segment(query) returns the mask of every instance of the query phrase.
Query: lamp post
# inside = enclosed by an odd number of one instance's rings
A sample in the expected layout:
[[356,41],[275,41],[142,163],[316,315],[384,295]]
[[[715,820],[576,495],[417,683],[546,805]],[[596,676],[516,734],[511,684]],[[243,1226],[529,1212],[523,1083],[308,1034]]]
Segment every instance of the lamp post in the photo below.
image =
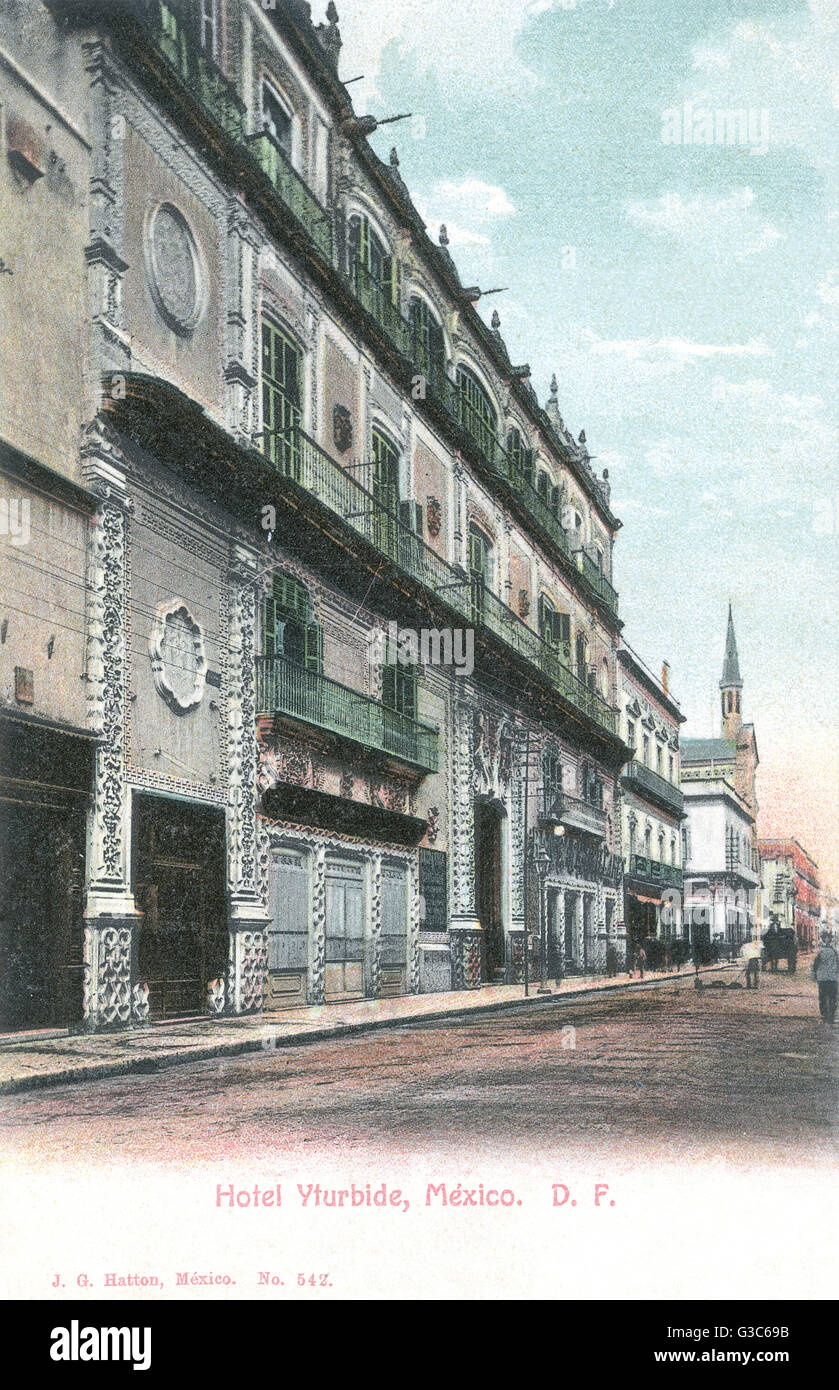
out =
[[534,860],[538,878],[541,943],[541,976],[538,994],[552,994],[547,983],[547,917],[545,887],[545,883],[551,860],[547,851],[543,845],[536,854]]

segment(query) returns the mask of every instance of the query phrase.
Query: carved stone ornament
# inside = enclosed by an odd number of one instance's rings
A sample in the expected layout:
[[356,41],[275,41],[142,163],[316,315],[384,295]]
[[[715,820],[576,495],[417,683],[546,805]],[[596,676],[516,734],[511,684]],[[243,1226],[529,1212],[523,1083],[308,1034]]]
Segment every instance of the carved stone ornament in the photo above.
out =
[[438,498],[432,496],[427,499],[426,510],[427,530],[429,535],[432,539],[436,539],[440,533],[442,525],[442,507]]
[[333,435],[335,446],[341,453],[345,452],[351,447],[353,438],[352,419],[349,411],[345,406],[335,405],[333,412]]
[[519,616],[523,619],[528,616],[531,608],[529,591],[525,588],[520,588],[518,598],[518,608]]
[[204,693],[207,663],[202,630],[181,599],[175,599],[159,607],[149,641],[149,649],[155,686],[159,694],[176,713],[185,713],[199,705]]
[[148,217],[145,230],[144,251],[148,284],[157,309],[169,327],[182,336],[191,335],[198,322],[204,305],[205,279],[195,238],[183,214],[171,203],[164,202],[158,205]]

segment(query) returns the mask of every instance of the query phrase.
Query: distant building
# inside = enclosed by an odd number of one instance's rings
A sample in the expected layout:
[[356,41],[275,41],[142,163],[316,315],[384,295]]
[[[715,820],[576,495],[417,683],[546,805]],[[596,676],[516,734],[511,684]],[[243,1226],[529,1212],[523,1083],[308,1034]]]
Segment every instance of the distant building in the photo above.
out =
[[778,926],[795,929],[799,946],[804,949],[812,949],[818,939],[822,910],[822,898],[817,864],[796,838],[761,838],[758,842],[761,865],[763,930],[768,929],[772,915],[778,919]]
[[630,948],[645,938],[659,936],[670,940],[682,936],[682,822],[684,818],[684,797],[680,787],[679,729],[685,718],[668,690],[666,665],[659,681],[628,645],[618,650],[621,734],[633,754],[621,777],[622,797],[621,826],[624,861],[624,908],[627,943]]
[[760,876],[756,834],[757,801],[755,783],[759,759],[753,725],[741,722],[742,682],[732,613],[730,605],[722,678],[720,682],[722,734],[718,739],[681,739],[681,781],[687,816],[684,833],[685,886],[684,907],[686,925],[692,942],[701,946],[715,941],[737,946],[756,932],[760,922],[759,899]]

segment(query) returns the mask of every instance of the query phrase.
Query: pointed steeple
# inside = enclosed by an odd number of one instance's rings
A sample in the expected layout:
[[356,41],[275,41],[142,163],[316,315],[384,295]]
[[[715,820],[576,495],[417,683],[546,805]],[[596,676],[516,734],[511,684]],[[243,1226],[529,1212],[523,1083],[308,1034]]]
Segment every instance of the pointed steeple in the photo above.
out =
[[731,604],[729,606],[725,653],[722,676],[720,683],[722,723],[723,736],[731,741],[735,741],[742,722],[741,713],[741,693],[743,684],[740,674],[738,653]]
[[742,680],[740,674],[738,653],[731,604],[729,603],[726,643],[722,677],[720,684],[721,689],[733,688],[742,689]]

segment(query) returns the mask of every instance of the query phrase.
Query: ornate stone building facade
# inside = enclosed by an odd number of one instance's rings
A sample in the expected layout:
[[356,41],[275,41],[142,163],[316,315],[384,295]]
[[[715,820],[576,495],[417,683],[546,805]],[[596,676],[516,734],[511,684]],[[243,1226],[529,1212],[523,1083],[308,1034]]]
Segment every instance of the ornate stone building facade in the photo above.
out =
[[[87,827],[77,911],[78,979],[69,1020],[95,1029],[208,1012],[219,1014],[521,979],[527,941],[536,967],[540,920],[551,961],[564,971],[602,970],[610,940],[623,947],[620,775],[627,753],[617,714],[620,621],[611,563],[618,526],[607,485],[560,417],[556,382],[541,407],[523,365],[511,363],[496,314],[488,326],[475,309],[481,291],[461,284],[444,231],[432,242],[408,195],[395,150],[383,163],[368,144],[376,121],[357,114],[337,72],[341,43],[334,5],[320,24],[301,0],[50,0],[38,10],[42,34],[21,36],[20,67],[60,54],[31,88],[61,90],[67,138],[77,146],[76,245],[87,279],[69,288],[63,311],[80,357],[79,384],[57,381],[68,419],[62,488],[79,526],[76,643],[70,682],[88,762],[79,772],[79,814]],[[4,690],[4,714],[22,719],[19,692]],[[4,161],[26,168],[6,126]],[[431,660],[415,663],[411,644],[424,643]]]
[[683,871],[682,866],[682,826],[685,802],[680,787],[680,727],[685,718],[670,692],[667,666],[659,680],[626,643],[618,652],[620,679],[619,696],[623,736],[633,756],[622,774],[622,841],[624,857],[625,920],[631,951],[650,938],[677,940],[682,936]]

